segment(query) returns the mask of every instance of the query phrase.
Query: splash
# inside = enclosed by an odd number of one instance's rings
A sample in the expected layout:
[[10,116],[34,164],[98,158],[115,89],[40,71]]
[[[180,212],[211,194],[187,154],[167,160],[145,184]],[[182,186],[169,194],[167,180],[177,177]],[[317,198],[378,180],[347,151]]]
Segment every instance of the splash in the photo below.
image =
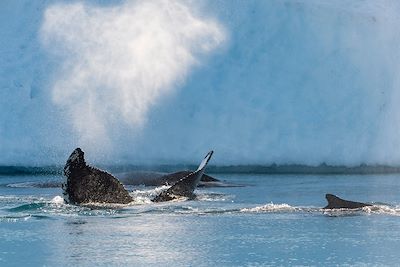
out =
[[184,81],[192,67],[199,63],[199,56],[210,52],[225,40],[224,29],[215,21],[198,16],[192,8],[179,1],[135,1],[112,7],[100,7],[80,3],[52,5],[46,9],[41,31],[43,42],[61,61],[61,68],[52,88],[52,99],[69,117],[79,138],[79,142],[83,147],[112,145],[113,130],[122,126],[130,127],[132,136],[145,124],[149,110],[163,98],[174,92]]
[[299,210],[299,208],[293,207],[285,203],[281,204],[276,204],[271,203],[260,206],[259,206],[251,208],[244,208],[239,211],[244,212],[249,212],[260,213],[267,212],[265,213],[272,212],[293,212]]

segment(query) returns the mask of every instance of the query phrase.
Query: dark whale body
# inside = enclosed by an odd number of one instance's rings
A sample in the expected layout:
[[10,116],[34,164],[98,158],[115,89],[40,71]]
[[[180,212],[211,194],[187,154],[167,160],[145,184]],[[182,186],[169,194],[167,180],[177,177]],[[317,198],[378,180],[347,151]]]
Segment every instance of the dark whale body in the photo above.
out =
[[[171,185],[193,172],[188,170],[185,170],[167,174],[159,172],[147,171],[136,171],[121,173],[116,173],[115,176],[120,180],[122,184],[127,185],[140,186],[138,185],[150,186],[154,186]],[[236,187],[241,185],[237,185],[226,183],[206,174],[203,174],[197,187]]]
[[350,201],[342,199],[332,194],[326,194],[326,196],[325,196],[328,202],[328,205],[323,209],[355,209],[362,208],[368,206],[373,206],[370,204],[359,202]]
[[[175,183],[192,172],[186,170],[168,174],[152,171],[134,171],[126,173],[120,173],[112,174],[125,186],[131,185],[134,186],[138,186],[142,185],[147,186],[154,186],[171,185]],[[221,181],[206,174],[203,175],[197,187],[238,187],[243,185],[232,184]],[[25,182],[24,185],[25,187],[48,188],[53,188],[62,187],[63,183],[57,180],[52,181],[51,180],[44,182]]]
[[66,181],[62,185],[64,198],[67,203],[73,204],[96,203],[117,203],[126,204],[134,201],[127,191],[117,179],[109,173],[87,165],[84,158],[84,153],[80,148],[76,148],[69,157],[64,168],[64,174],[66,177]]
[[182,196],[186,197],[190,199],[194,199],[195,197],[194,193],[193,193],[195,189],[199,183],[203,175],[205,168],[213,153],[211,150],[205,157],[196,171],[190,173],[182,178],[167,190],[164,191],[153,199],[154,202],[159,202],[172,200],[178,196]]
[[[98,203],[127,204],[134,201],[119,180],[109,173],[87,165],[84,158],[84,153],[80,148],[76,148],[69,157],[64,168],[65,181],[62,185],[63,193],[65,202],[77,205],[84,204]],[[211,150],[206,156],[196,171],[192,172],[178,180],[168,189],[162,192],[152,200],[155,202],[167,201],[181,197],[194,198],[193,192],[199,183],[203,175],[205,168],[213,153]]]

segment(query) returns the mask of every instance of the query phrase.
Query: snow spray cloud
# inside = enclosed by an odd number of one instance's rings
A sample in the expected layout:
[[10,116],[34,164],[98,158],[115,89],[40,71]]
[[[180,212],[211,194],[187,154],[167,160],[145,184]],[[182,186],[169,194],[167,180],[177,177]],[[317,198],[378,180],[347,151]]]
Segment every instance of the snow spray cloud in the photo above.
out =
[[133,1],[117,6],[98,7],[81,3],[51,5],[46,11],[41,31],[44,44],[62,60],[62,66],[52,89],[52,99],[69,117],[78,136],[79,143],[87,148],[97,146],[105,147],[111,144],[110,129],[123,126],[132,128],[132,135],[146,123],[146,114],[163,96],[167,96],[183,82],[189,71],[198,61],[199,56],[211,51],[224,41],[225,35],[222,27],[215,21],[201,17],[187,5],[180,1]]

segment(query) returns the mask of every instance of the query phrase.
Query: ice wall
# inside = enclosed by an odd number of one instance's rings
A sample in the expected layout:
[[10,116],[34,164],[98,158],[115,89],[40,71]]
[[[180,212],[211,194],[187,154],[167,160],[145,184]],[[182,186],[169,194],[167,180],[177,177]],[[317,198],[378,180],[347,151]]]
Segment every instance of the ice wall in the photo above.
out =
[[398,109],[399,83],[400,5],[395,1],[204,1],[151,2],[143,7],[142,2],[94,2],[73,3],[53,1],[3,1],[0,5],[0,34],[6,38],[0,38],[0,124],[1,164],[47,164],[63,162],[75,145],[86,149],[91,160],[108,163],[156,163],[197,162],[210,148],[216,151],[213,162],[219,164],[322,163],[354,165],[364,163],[400,164],[400,114]]

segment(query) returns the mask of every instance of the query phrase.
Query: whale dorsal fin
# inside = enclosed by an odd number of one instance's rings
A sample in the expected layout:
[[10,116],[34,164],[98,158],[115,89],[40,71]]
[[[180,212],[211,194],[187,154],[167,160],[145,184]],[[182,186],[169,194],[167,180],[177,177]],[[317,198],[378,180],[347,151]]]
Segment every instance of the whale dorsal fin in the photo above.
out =
[[328,205],[323,209],[344,209],[342,208],[349,209],[355,209],[364,207],[369,206],[373,206],[370,204],[345,200],[340,198],[335,195],[331,194],[326,194],[326,196],[325,196],[328,202]]
[[181,179],[171,186],[168,190],[164,191],[159,195],[153,199],[154,202],[158,202],[171,200],[179,196],[193,198],[194,194],[193,193],[199,183],[207,165],[213,154],[213,151],[209,151],[201,163],[196,171],[190,173],[186,176]]

